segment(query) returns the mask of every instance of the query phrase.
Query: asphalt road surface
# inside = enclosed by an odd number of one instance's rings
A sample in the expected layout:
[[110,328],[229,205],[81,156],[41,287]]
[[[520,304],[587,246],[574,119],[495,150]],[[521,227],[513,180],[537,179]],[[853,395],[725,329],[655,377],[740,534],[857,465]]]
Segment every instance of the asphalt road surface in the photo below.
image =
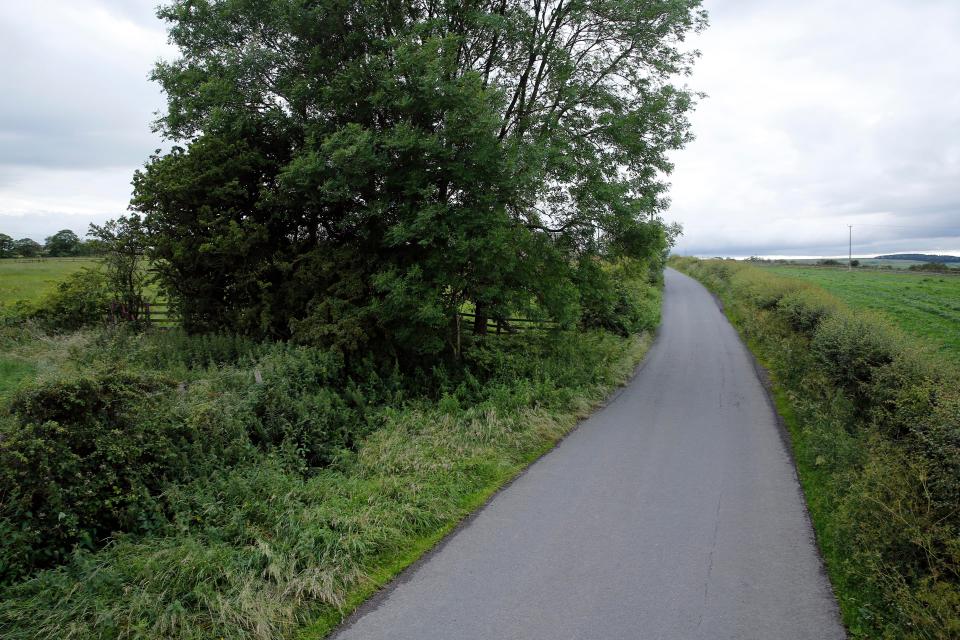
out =
[[674,271],[667,271],[662,329],[641,370],[621,393],[503,491],[435,551],[356,612],[334,636],[340,640],[459,640],[832,639],[845,637],[835,601],[818,554],[792,460],[750,356],[708,292],[695,281]]

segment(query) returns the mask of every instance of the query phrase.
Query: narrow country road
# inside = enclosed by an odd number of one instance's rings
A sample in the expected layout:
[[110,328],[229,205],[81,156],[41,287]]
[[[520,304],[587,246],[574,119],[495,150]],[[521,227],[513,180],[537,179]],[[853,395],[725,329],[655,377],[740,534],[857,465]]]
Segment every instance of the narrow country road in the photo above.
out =
[[620,394],[494,499],[436,551],[356,612],[333,637],[343,640],[459,640],[832,639],[845,637],[831,590],[823,572],[792,461],[750,356],[708,292],[694,280],[668,269],[661,332],[638,375]]

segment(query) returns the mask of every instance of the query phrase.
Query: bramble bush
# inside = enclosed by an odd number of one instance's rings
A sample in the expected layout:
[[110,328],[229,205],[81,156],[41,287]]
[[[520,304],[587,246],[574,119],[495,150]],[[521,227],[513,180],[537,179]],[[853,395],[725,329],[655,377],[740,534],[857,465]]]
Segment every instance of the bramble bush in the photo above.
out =
[[[141,336],[129,330],[92,342],[91,356],[82,372],[36,382],[21,389],[12,400],[0,439],[0,527],[6,541],[0,556],[0,584],[13,581],[35,570],[64,563],[74,549],[97,549],[115,534],[149,534],[163,531],[170,509],[162,494],[173,484],[187,482],[222,467],[228,467],[267,455],[278,456],[287,467],[303,470],[328,463],[339,451],[350,448],[369,430],[357,384],[344,388],[339,357],[323,351],[280,344],[261,346],[262,355],[240,368],[207,366],[189,384],[177,384],[163,371],[136,370],[137,353],[153,353],[172,344],[198,343],[183,351],[192,363],[196,354],[211,355],[210,344],[218,344],[217,357],[235,356],[235,341],[196,337],[173,339],[165,331]],[[126,348],[130,361],[118,365],[115,356]],[[253,370],[261,371],[262,384],[255,381]]]
[[960,377],[954,366],[938,358],[928,346],[907,335],[876,314],[852,309],[816,286],[733,261],[672,258],[670,264],[703,282],[723,299],[728,314],[772,372],[782,395],[787,399],[795,452],[817,532],[848,628],[855,637],[946,639],[960,637]]
[[163,519],[156,497],[165,475],[176,472],[177,461],[171,439],[163,424],[149,418],[158,408],[154,398],[170,383],[158,377],[126,372],[114,372],[48,380],[22,390],[14,397],[11,408],[13,419],[5,422],[0,443],[0,526],[5,543],[0,554],[0,583],[9,581],[34,569],[63,562],[75,546],[91,549],[114,531],[149,531]]

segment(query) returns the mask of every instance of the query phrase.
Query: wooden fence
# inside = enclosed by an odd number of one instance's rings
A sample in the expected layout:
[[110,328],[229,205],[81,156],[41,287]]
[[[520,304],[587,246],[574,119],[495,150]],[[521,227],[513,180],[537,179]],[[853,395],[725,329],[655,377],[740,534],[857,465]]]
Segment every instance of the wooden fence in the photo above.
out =
[[137,322],[161,328],[167,328],[177,325],[178,319],[165,301],[146,302],[132,310],[126,305],[116,301],[111,303],[107,313],[106,320],[108,324],[116,325],[122,322]]
[[[166,301],[145,302],[134,311],[129,310],[126,305],[118,302],[112,302],[107,312],[106,321],[110,324],[116,325],[122,322],[138,322],[161,328],[175,327],[179,319]],[[534,330],[547,330],[560,328],[559,322],[526,318],[498,318],[488,317],[486,325],[488,333],[496,335],[517,333]],[[459,316],[470,326],[474,324],[476,315],[472,313],[461,312]]]
[[[546,330],[559,328],[560,326],[557,322],[553,321],[538,320],[526,318],[496,318],[488,317],[486,325],[488,333],[492,333],[498,335],[502,333],[514,333],[533,330]],[[461,312],[460,317],[466,320],[471,326],[475,321],[477,314]]]

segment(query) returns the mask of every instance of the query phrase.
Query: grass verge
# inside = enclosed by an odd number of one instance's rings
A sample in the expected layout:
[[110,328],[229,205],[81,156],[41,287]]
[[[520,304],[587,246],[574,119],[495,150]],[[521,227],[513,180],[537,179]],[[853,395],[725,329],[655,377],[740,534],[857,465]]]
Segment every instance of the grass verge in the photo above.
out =
[[[42,421],[63,397],[71,409],[63,421],[83,414],[89,388],[95,405],[89,419],[72,427],[99,436],[104,393],[109,393],[110,426],[127,430],[110,438],[109,457],[102,461],[120,484],[103,484],[101,471],[76,484],[82,459],[61,471],[62,456],[45,458],[50,478],[64,476],[57,490],[88,500],[95,490],[106,496],[86,511],[31,515],[46,534],[70,541],[66,525],[82,527],[85,516],[113,533],[59,553],[52,566],[9,581],[0,592],[0,634],[5,638],[63,637],[82,638],[233,638],[322,637],[356,606],[432,546],[529,463],[550,448],[633,371],[649,345],[650,336],[624,338],[602,331],[492,336],[465,350],[467,373],[457,376],[434,371],[436,397],[404,396],[402,390],[386,393],[395,381],[375,377],[330,390],[321,381],[338,371],[330,355],[284,345],[252,345],[222,337],[191,338],[172,332],[137,334],[92,330],[48,339],[51,369],[17,393],[5,421],[0,454],[23,455],[23,433],[60,434]],[[344,429],[351,431],[311,457],[312,433],[327,437]],[[6,552],[28,533],[6,518]],[[172,455],[143,459],[143,452],[169,451]],[[1,488],[33,486],[29,477]],[[125,436],[144,434],[128,446]]]

